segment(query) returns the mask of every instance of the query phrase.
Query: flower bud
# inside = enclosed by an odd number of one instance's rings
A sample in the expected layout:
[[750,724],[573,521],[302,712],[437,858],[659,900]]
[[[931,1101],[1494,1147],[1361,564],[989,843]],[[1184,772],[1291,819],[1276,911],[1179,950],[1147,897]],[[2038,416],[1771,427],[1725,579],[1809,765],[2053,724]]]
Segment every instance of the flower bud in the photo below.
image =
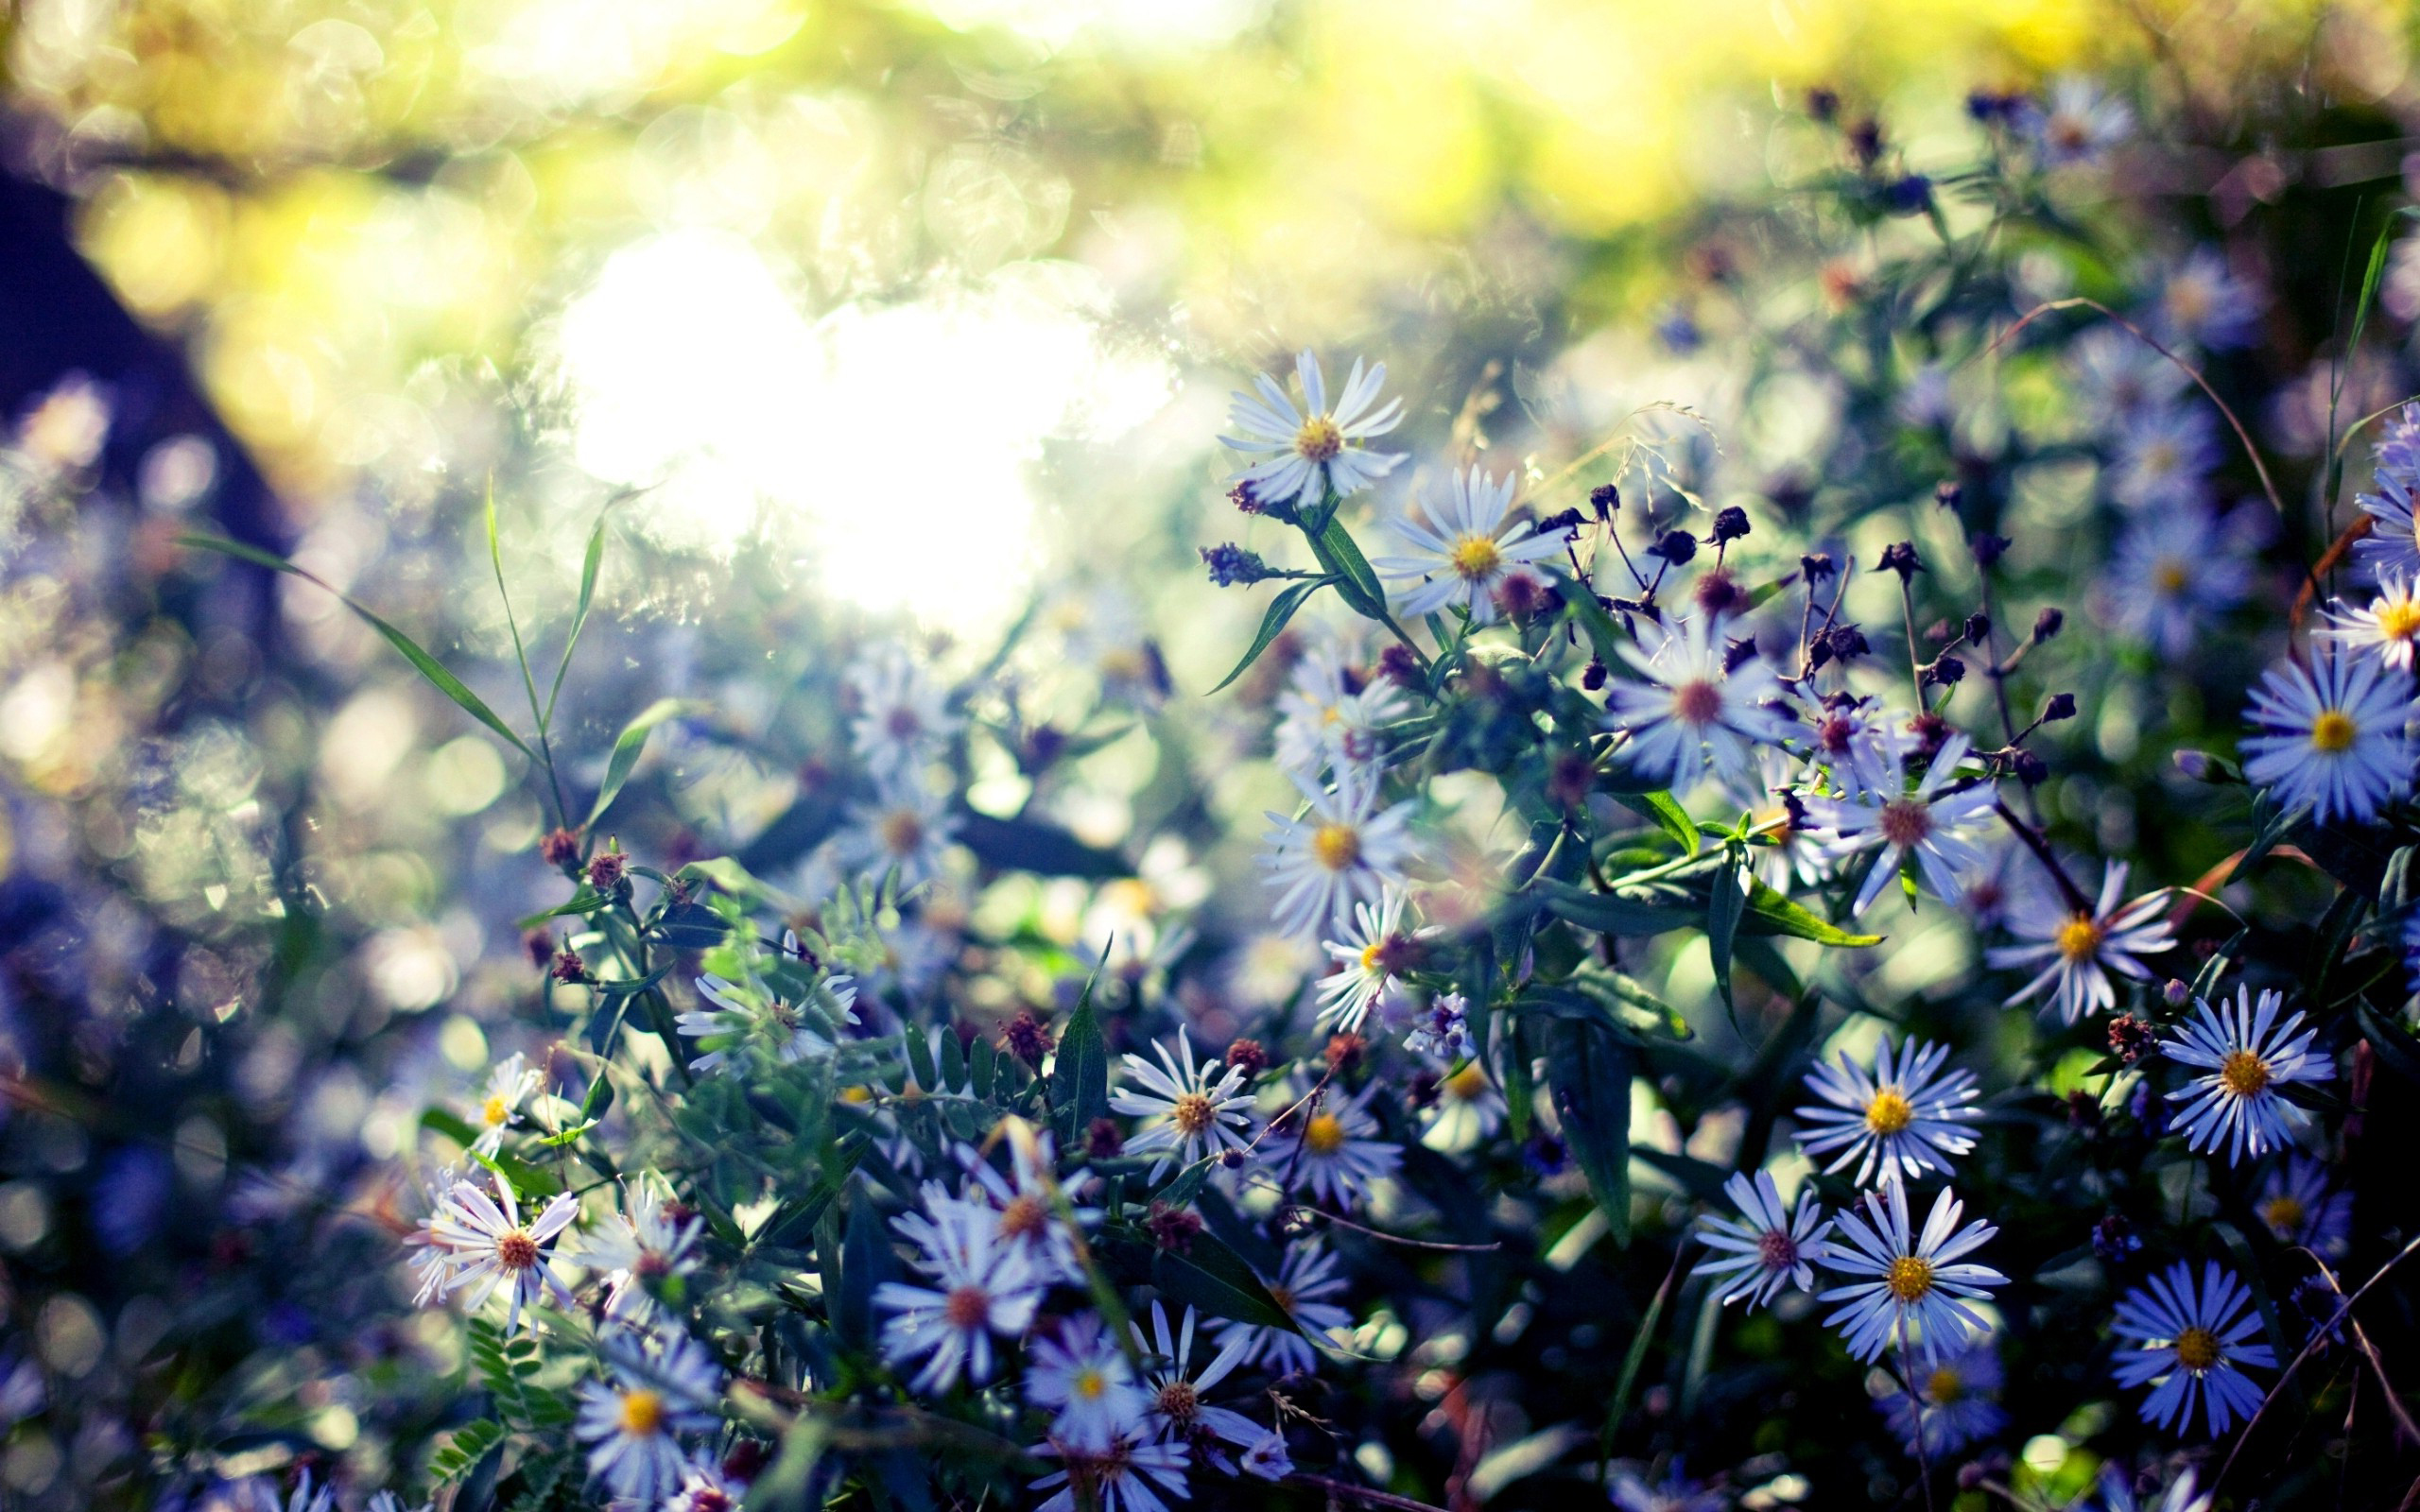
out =
[[1972,555],[1979,565],[1988,568],[2000,559],[2011,543],[2007,538],[1983,532],[1975,536],[1970,544]]
[[2049,641],[2057,636],[2064,627],[2064,611],[2055,607],[2045,607],[2037,616],[2032,632],[2032,639],[2036,644]]
[[1966,670],[1964,662],[1957,657],[1945,655],[1938,658],[1927,670],[1926,679],[1929,683],[1942,686],[1954,686],[1962,680]]
[[1684,564],[1692,559],[1698,550],[1698,539],[1685,530],[1677,528],[1663,534],[1653,548],[1655,554],[1673,565]]
[[1955,509],[1962,501],[1962,487],[1957,481],[1945,479],[1937,484],[1934,490],[1934,502],[1938,507]]
[[1604,522],[1619,511],[1621,505],[1619,492],[1616,486],[1611,483],[1598,486],[1591,490],[1589,501],[1599,522]]
[[1809,586],[1827,580],[1835,575],[1838,568],[1829,554],[1816,553],[1802,556],[1800,565]]
[[1714,523],[1713,537],[1718,543],[1724,543],[1752,534],[1752,524],[1745,509],[1735,506],[1726,507],[1719,512]]
[[2051,696],[2047,702],[2043,716],[2045,722],[2062,721],[2074,717],[2077,713],[2077,699],[2072,692],[2062,692]]
[[1989,616],[1979,611],[1967,616],[1962,631],[1964,640],[1971,644],[1981,645],[1990,635],[1992,627]]
[[1226,587],[1257,582],[1269,576],[1270,571],[1261,556],[1232,542],[1199,549],[1199,553],[1213,585]]
[[579,836],[568,829],[558,828],[547,833],[540,841],[540,853],[545,864],[558,868],[568,868],[578,862],[579,851]]
[[1904,541],[1886,547],[1876,569],[1896,572],[1905,582],[1910,580],[1915,573],[1924,570],[1912,541]]
[[2019,750],[2012,764],[2014,772],[2027,786],[2034,786],[2047,780],[2048,769],[2047,764],[2042,757],[2029,750]]

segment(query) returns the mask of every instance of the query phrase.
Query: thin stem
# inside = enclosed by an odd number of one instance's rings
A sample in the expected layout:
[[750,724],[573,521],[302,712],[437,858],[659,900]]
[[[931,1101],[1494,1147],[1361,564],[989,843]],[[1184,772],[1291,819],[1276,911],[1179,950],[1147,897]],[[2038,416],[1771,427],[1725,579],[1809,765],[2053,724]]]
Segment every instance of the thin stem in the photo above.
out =
[[1307,1472],[1297,1471],[1285,1477],[1279,1484],[1301,1486],[1323,1491],[1332,1499],[1340,1498],[1359,1502],[1369,1505],[1397,1509],[1401,1512],[1446,1512],[1443,1508],[1409,1498],[1361,1486]]
[[2048,868],[2073,911],[2090,918],[2095,912],[2093,902],[2073,881],[2039,832],[2010,810],[2004,800],[1996,800],[1995,809],[2019,839]]

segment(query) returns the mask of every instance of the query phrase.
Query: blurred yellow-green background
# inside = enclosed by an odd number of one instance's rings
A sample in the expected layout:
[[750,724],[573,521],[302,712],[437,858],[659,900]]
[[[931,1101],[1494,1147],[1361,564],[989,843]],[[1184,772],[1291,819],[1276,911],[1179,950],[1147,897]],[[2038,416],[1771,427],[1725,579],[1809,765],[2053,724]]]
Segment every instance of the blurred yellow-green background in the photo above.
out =
[[[1820,82],[1890,114],[1920,164],[1927,121],[1946,128],[1969,87],[2016,85],[2157,50],[2220,99],[2259,52],[2307,48],[2338,90],[2389,101],[2411,92],[2401,18],[2389,5],[2331,7],[2313,47],[2311,6],[2062,0],[940,0],[921,7],[850,0],[18,0],[5,45],[13,154],[75,198],[74,239],[144,323],[186,344],[206,393],[298,512],[372,469],[401,475],[462,443],[434,370],[485,370],[575,388],[603,367],[709,366],[730,355],[696,326],[747,317],[771,292],[808,324],[844,308],[1015,283],[1031,309],[1149,312],[1167,340],[1239,360],[1432,313],[1534,323],[1545,301],[1634,308],[1662,278],[1675,213],[1768,177],[1772,107]],[[562,319],[618,250],[670,234],[687,239],[625,276],[585,326]],[[1080,395],[1114,427],[1143,404],[1131,393]],[[879,363],[901,349],[886,332],[834,360]],[[1029,419],[1008,441],[1065,428],[1064,414]],[[595,327],[650,321],[675,328],[631,339]],[[615,402],[658,408],[643,383]]]

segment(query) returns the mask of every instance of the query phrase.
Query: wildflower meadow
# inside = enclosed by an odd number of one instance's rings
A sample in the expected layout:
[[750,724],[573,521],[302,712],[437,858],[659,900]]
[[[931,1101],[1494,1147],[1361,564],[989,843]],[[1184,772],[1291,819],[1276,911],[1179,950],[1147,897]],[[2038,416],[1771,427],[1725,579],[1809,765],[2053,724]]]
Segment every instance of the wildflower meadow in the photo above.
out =
[[[257,505],[293,483],[167,391],[84,370],[52,379],[10,419],[0,494],[0,1504],[207,1512],[1274,1507],[2189,1511],[2420,1505],[2420,1201],[2401,1162],[2420,1147],[2420,103],[2362,72],[2334,11],[2293,12],[2298,62],[2146,47],[1984,71],[1933,111],[1842,77],[1741,95],[1750,164],[1620,238],[1477,236],[1467,277],[1528,283],[1472,301],[1409,275],[1342,327],[1274,300],[1234,323],[1077,284],[1078,250],[941,295],[862,288],[734,387],[670,347],[583,358],[626,323],[609,262],[523,367],[431,358],[339,503],[310,518]],[[725,241],[686,240],[670,333],[786,341]],[[998,52],[969,96],[1006,122],[1057,64]],[[1072,369],[1106,378],[1067,412],[1018,420]],[[634,452],[666,412],[707,438]],[[2381,12],[2375,46],[2420,43],[2411,17]],[[746,176],[648,190],[748,198]],[[987,531],[1029,507],[1047,545]]]

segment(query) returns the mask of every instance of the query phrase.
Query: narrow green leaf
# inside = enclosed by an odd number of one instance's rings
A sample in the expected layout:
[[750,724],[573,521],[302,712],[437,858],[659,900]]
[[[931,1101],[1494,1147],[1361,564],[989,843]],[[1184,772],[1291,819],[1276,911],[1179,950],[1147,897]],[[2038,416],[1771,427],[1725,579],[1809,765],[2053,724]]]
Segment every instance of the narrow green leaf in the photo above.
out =
[[1331,513],[1321,532],[1309,538],[1315,554],[1322,568],[1339,578],[1338,590],[1348,605],[1367,617],[1381,620],[1387,617],[1386,593],[1382,583],[1340,519]]
[[1533,885],[1545,906],[1558,917],[1600,934],[1630,937],[1644,937],[1699,924],[1704,917],[1697,908],[1670,904],[1643,902],[1615,895],[1599,894],[1566,883],[1543,881]]
[[1616,1244],[1626,1246],[1630,1239],[1629,1123],[1634,1061],[1630,1048],[1606,1025],[1559,1017],[1545,1023],[1548,1082],[1566,1143],[1581,1167]]
[[574,617],[567,632],[563,651],[547,697],[542,729],[550,728],[553,714],[576,648],[589,615],[602,560],[608,517],[622,496],[617,496],[601,510],[587,544]]
[[1108,1048],[1089,998],[1089,988],[1085,1000],[1077,1009],[1059,1037],[1050,1081],[1050,1102],[1062,1121],[1063,1149],[1081,1138],[1094,1121],[1108,1113]]
[[1710,889],[1707,926],[1711,962],[1717,988],[1726,1006],[1734,1005],[1731,974],[1734,942],[1748,901],[1736,855],[1727,853],[1723,864],[1714,873]]
[[1308,597],[1320,588],[1340,582],[1334,576],[1290,584],[1271,600],[1251,646],[1232,671],[1207,693],[1216,694],[1234,682],[1249,669],[1275,640]]
[[2406,1080],[2420,1086],[2420,1041],[2365,1001],[2356,1004],[2357,1019],[2364,1038],[2371,1043],[2378,1057]]
[[516,929],[526,932],[556,918],[587,914],[606,905],[606,899],[583,885],[569,901],[553,908],[527,916],[516,921]]
[[1626,637],[1591,589],[1564,574],[1556,573],[1554,576],[1570,618],[1577,623],[1587,637],[1598,662],[1609,668],[1620,664],[1620,649]]
[[877,1287],[890,1278],[891,1257],[883,1220],[862,1184],[852,1192],[842,1249],[840,1289],[833,1303],[831,1321],[835,1332],[847,1347],[863,1349],[872,1346],[874,1328],[873,1296]]
[[1834,948],[1864,947],[1879,943],[1883,936],[1855,934],[1843,930],[1782,895],[1758,879],[1751,878],[1745,910],[1739,923],[1740,932],[1747,935],[1782,936],[1808,939]]
[[586,823],[593,827],[621,790],[639,761],[651,730],[666,721],[695,708],[689,701],[676,698],[658,699],[622,729],[612,749],[599,789]]
[[1627,1414],[1632,1395],[1663,1312],[1680,1274],[1677,1263],[1663,1281],[1646,1312],[1629,1348],[1611,1400],[1600,1438],[1600,1461],[1610,1458],[1619,1425]]
[[1194,1236],[1186,1252],[1160,1251],[1152,1258],[1150,1274],[1153,1284],[1174,1303],[1189,1303],[1215,1316],[1295,1332],[1295,1320],[1279,1304],[1252,1266],[1223,1242],[1206,1231]]
[[1644,793],[1617,795],[1617,801],[1651,820],[1682,846],[1685,853],[1696,854],[1701,847],[1700,833],[1694,821],[1667,790]]
[[318,576],[272,553],[224,538],[190,534],[178,537],[178,545],[211,551],[302,578],[332,593],[365,621],[441,692],[532,762],[539,760],[535,753],[481,698],[408,636]]

